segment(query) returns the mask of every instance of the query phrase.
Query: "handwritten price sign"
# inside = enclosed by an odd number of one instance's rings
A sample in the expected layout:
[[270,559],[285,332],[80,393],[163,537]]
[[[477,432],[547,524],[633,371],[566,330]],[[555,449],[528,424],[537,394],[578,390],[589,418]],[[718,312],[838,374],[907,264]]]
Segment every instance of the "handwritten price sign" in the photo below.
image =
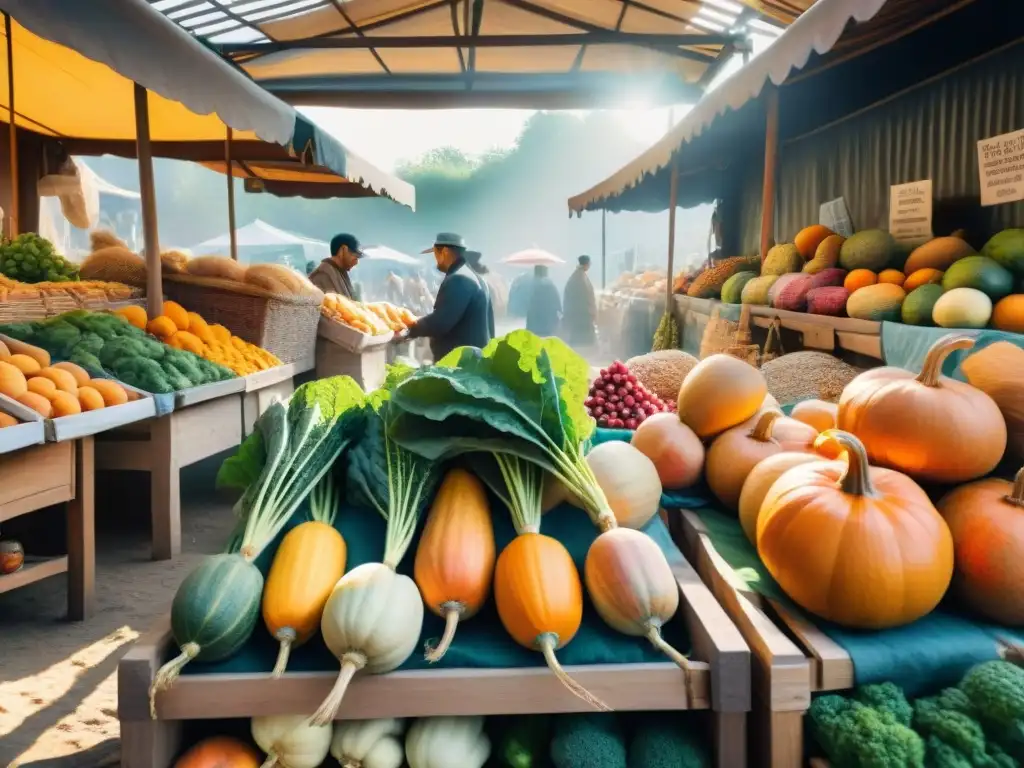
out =
[[978,141],[978,155],[981,205],[987,206],[1024,200],[1024,129],[1014,132]]

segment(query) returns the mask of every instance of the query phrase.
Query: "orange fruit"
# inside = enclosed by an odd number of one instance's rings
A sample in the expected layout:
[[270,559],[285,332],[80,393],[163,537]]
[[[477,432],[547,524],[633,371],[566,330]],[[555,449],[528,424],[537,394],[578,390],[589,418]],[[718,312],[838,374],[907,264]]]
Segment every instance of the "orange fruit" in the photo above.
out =
[[129,397],[124,387],[113,381],[102,379],[94,379],[89,382],[89,387],[93,389],[101,395],[105,406],[109,407],[123,404],[129,401]]
[[77,386],[83,386],[89,383],[90,379],[89,375],[82,367],[70,362],[59,362],[50,367],[66,371],[72,375],[76,382]]
[[83,411],[76,395],[64,391],[58,390],[51,396],[50,401],[53,412],[53,418],[57,418],[67,416],[79,414]]
[[51,379],[40,376],[33,376],[27,380],[27,391],[35,393],[49,399],[57,389],[56,385]]
[[26,407],[38,413],[45,418],[50,418],[53,411],[50,401],[44,397],[35,393],[27,391],[16,399],[20,403]]
[[0,361],[0,394],[16,399],[22,395],[27,391],[27,384],[24,374],[16,367],[8,362]]
[[67,371],[56,367],[50,366],[39,371],[39,375],[52,380],[56,386],[57,389],[71,394],[77,393],[78,384],[74,376]]
[[6,413],[0,411],[0,428],[15,426],[19,423],[18,420]]
[[901,270],[893,269],[888,269],[881,271],[878,275],[878,283],[887,283],[902,286],[907,278]]
[[851,293],[861,288],[878,283],[878,278],[876,274],[870,270],[866,269],[856,269],[849,272],[844,280],[843,287]]
[[12,354],[6,361],[20,370],[24,375],[29,376],[38,373],[41,369],[40,364],[33,358],[23,354]]
[[78,400],[82,411],[90,411],[102,409],[105,405],[102,395],[94,388],[90,386],[83,386],[78,388]]

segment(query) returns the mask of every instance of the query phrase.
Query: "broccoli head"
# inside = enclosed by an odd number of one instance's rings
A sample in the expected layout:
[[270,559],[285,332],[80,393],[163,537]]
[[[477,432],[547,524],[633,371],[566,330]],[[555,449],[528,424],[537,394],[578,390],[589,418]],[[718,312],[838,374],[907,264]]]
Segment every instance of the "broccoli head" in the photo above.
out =
[[809,713],[812,734],[829,759],[833,768],[923,768],[925,748],[920,736],[897,720],[895,716],[887,711],[875,709],[856,700],[836,695],[826,695],[816,698],[812,703]]
[[52,354],[65,359],[73,350],[81,338],[81,331],[70,323],[59,318],[45,323],[34,337],[34,342],[43,347]]
[[670,722],[664,719],[655,719],[638,726],[629,745],[628,762],[630,768],[711,768],[712,762],[705,745],[697,732],[686,727],[682,721]]
[[104,339],[97,334],[91,331],[83,331],[80,339],[75,348],[76,351],[80,350],[86,352],[97,355],[104,345]]
[[1016,760],[1024,761],[1024,670],[1008,662],[1002,661],[990,661],[975,666],[966,673],[959,686],[977,709],[978,717],[990,740],[994,741]]
[[36,332],[37,328],[35,324],[31,323],[18,323],[0,326],[0,333],[17,340],[27,342],[31,340]]
[[554,768],[626,768],[626,746],[624,737],[613,714],[574,714],[560,716],[555,719],[554,734],[550,747],[550,758]]
[[101,374],[104,370],[102,364],[96,355],[88,351],[80,345],[70,354],[69,361],[83,368],[92,375]]
[[[976,710],[964,694],[959,689],[948,689],[936,696],[917,700],[914,704],[914,726],[918,733],[927,739],[929,759],[928,766],[958,766],[962,764],[966,768],[1013,768],[1016,764],[997,747],[987,743],[985,733],[976,716]],[[960,762],[952,761],[955,755]]]
[[129,338],[116,338],[105,343],[97,355],[105,368],[110,368],[123,359],[147,358],[138,340]]
[[913,719],[913,709],[901,688],[890,682],[864,685],[856,689],[854,693],[854,698],[863,704],[879,711],[889,713],[899,723],[909,728]]
[[144,357],[121,357],[115,362],[110,370],[118,379],[130,385],[147,392],[159,394],[167,394],[175,391],[164,372],[159,363]]

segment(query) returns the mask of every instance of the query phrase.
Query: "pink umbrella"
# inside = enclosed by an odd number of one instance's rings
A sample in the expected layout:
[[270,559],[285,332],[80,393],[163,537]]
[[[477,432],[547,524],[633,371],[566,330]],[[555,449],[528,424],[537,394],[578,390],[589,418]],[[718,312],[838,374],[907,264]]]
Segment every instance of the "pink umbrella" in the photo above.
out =
[[502,260],[502,263],[512,265],[521,266],[550,265],[565,264],[564,260],[559,257],[541,249],[535,248],[529,248],[511,255]]

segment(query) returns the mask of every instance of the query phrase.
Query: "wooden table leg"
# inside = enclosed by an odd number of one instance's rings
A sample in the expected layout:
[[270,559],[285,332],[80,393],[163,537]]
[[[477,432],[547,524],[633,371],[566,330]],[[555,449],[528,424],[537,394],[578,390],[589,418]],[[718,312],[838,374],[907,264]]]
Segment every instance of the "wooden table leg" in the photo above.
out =
[[68,571],[68,618],[75,621],[87,620],[95,611],[95,531],[94,486],[95,470],[93,437],[89,436],[76,441],[74,448],[75,464],[75,497],[67,505],[68,523],[67,527]]
[[153,420],[148,448],[152,452],[150,467],[151,496],[152,546],[154,560],[166,560],[175,558],[181,551],[180,488],[180,476],[173,436],[173,414]]
[[715,752],[715,768],[739,768],[747,765],[747,712],[728,712],[712,711],[714,748]]
[[121,750],[121,768],[170,768],[181,747],[181,721],[151,720],[147,721],[121,721],[120,726]]

